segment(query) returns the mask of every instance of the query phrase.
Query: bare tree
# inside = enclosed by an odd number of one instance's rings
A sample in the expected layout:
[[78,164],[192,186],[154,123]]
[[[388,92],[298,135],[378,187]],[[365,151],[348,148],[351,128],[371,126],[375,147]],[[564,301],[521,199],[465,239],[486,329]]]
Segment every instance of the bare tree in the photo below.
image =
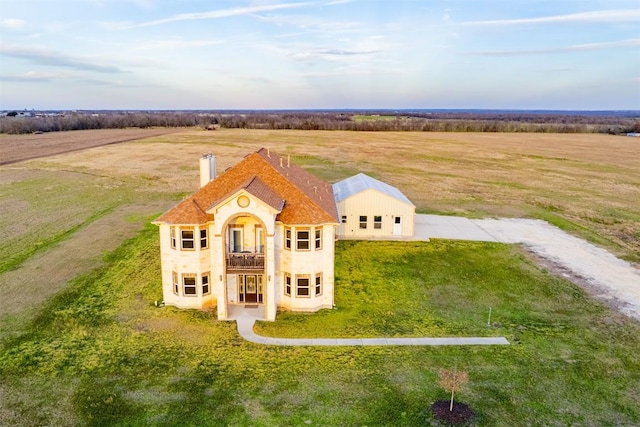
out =
[[454,393],[461,390],[465,386],[468,381],[468,373],[465,371],[458,371],[454,367],[454,370],[439,369],[438,385],[447,392],[451,392],[451,399],[449,411],[453,411]]

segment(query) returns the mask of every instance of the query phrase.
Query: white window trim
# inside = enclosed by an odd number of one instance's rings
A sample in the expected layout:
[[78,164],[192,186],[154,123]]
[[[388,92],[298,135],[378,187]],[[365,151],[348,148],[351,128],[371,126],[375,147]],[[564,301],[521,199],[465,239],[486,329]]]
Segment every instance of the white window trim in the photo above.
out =
[[[310,298],[311,296],[311,279],[310,275],[306,274],[298,274],[300,275],[296,275],[295,286],[296,290],[295,294],[296,298]],[[307,286],[299,286],[299,283],[300,279],[306,279],[307,281]],[[308,293],[306,294],[308,295],[300,295],[298,290],[306,288]]]
[[[197,276],[196,274],[192,274],[188,273],[190,274],[183,274],[182,277],[182,288],[183,296],[188,297],[197,297],[198,295]],[[185,279],[193,279],[193,285],[187,285],[185,281]],[[187,293],[186,291],[187,287],[189,288],[193,288],[194,292],[195,293]]]
[[[382,216],[374,216],[373,219],[374,219],[373,226],[374,229],[382,229]],[[378,221],[376,221],[376,218],[380,218],[380,220]]]
[[179,295],[179,277],[177,272],[176,271],[172,271],[172,291],[175,295]]
[[[290,273],[284,273],[283,280],[284,287],[283,288],[284,295],[290,297],[293,284],[292,283],[292,277]],[[287,278],[288,280],[288,287],[289,289],[287,293]]]
[[[229,226],[229,253],[241,253],[244,249],[244,226]],[[235,241],[234,232],[239,231],[240,238],[239,251],[234,251],[235,246]]]
[[[180,244],[181,250],[188,251],[194,251],[196,248],[196,236],[195,229],[193,228],[180,228]],[[190,239],[185,239],[184,236],[184,232],[191,232],[192,234],[192,238]],[[184,245],[185,242],[191,242],[193,247],[189,248],[185,248]]]
[[263,242],[264,236],[264,230],[262,226],[260,225],[256,225],[254,230],[255,242],[255,252],[258,253],[264,253],[265,245]]
[[322,227],[318,227],[314,229],[314,250],[322,250],[323,244],[323,231]]
[[[321,296],[323,292],[323,274],[321,273],[316,273],[315,277],[314,288],[314,295],[317,296]],[[320,290],[318,293],[318,286]],[[319,282],[318,284],[318,280],[319,278]]]
[[287,250],[291,250],[292,244],[293,231],[291,227],[285,227],[284,234],[284,249]]
[[[295,231],[296,241],[296,251],[300,251],[304,252],[311,251],[311,246],[312,238],[311,240],[312,233],[312,229],[310,228],[303,228],[297,229],[297,227]],[[298,234],[302,232],[306,232],[309,238],[305,239],[300,239]],[[307,248],[302,250],[299,246],[300,241],[301,242],[306,242],[307,244]]]
[[[359,229],[367,229],[368,221],[368,216],[361,215],[360,217],[359,215]],[[363,217],[364,219],[364,220],[362,219]]]
[[[208,249],[209,247],[209,240],[208,236],[209,234],[207,229],[206,227],[204,228],[200,228],[199,231],[199,237],[200,249]],[[204,240],[204,246],[202,243]],[[204,236],[203,238],[203,234],[204,232]]]
[[[210,295],[211,293],[211,276],[209,272],[208,272],[201,274],[201,287],[202,295]],[[208,289],[205,293],[204,285],[205,287],[205,278],[207,279],[207,283],[206,284],[208,288]]]

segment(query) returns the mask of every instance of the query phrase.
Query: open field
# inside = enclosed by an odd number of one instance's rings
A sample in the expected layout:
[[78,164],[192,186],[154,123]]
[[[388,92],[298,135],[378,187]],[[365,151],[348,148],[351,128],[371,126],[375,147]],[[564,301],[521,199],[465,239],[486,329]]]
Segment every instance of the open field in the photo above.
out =
[[[157,231],[151,226],[112,255],[104,255],[198,185],[198,158],[204,151],[217,154],[220,172],[254,150],[266,146],[332,182],[361,171],[400,187],[421,211],[472,216],[526,216],[545,219],[636,263],[640,258],[640,145],[635,139],[601,135],[383,133],[228,130],[209,132],[193,130],[45,157],[0,167],[0,210],[4,244],[0,246],[0,290],[0,425],[302,425],[309,419],[313,425],[421,425],[431,401],[446,397],[435,385],[438,368],[458,366],[470,372],[469,390],[460,397],[479,412],[478,425],[593,425],[630,426],[640,424],[640,367],[638,363],[640,325],[591,300],[581,289],[538,268],[519,248],[496,244],[441,242],[399,245],[344,242],[338,243],[336,311],[326,311],[313,316],[280,314],[278,323],[258,325],[259,332],[283,337],[297,334],[362,335],[504,335],[515,343],[503,348],[356,348],[328,349],[259,347],[240,340],[233,323],[212,322],[213,314],[153,307],[153,300],[161,299]],[[488,305],[494,306],[496,325],[487,329],[485,317]],[[372,252],[397,262],[364,262]]]
[[152,191],[193,192],[198,186],[198,155],[211,151],[218,156],[220,171],[231,166],[248,153],[265,146],[282,155],[290,154],[293,161],[332,182],[359,172],[364,172],[400,188],[416,205],[419,212],[453,214],[477,217],[487,216],[530,217],[542,219],[604,247],[627,260],[640,262],[640,143],[634,138],[589,134],[551,134],[367,132],[232,130],[220,130],[215,132],[193,131],[149,138],[139,142],[108,146],[46,159],[34,166],[94,173],[116,179],[134,180]]
[[0,135],[0,165],[14,163],[34,158],[80,150],[98,146],[136,140],[148,137],[177,132],[175,129],[157,128],[153,129],[117,129],[91,130],[67,132],[57,132],[23,135]]

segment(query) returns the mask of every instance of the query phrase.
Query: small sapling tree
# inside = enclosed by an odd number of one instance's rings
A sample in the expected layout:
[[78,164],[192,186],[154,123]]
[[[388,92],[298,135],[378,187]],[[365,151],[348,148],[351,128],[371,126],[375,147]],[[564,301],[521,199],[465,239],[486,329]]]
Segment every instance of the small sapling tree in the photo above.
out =
[[451,399],[450,404],[449,411],[453,411],[454,399],[454,393],[459,391],[465,386],[468,381],[468,373],[465,371],[457,371],[457,369],[451,370],[439,369],[438,385],[447,392],[451,392]]

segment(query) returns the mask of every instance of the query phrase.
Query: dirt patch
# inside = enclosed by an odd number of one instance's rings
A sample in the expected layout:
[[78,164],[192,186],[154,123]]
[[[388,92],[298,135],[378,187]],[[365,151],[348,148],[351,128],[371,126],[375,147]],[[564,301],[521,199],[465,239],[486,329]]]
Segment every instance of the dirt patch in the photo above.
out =
[[454,403],[453,410],[450,410],[450,401],[435,401],[431,407],[432,413],[434,418],[445,423],[445,425],[460,426],[469,424],[474,419],[475,415],[474,411],[467,405],[463,403]]
[[153,128],[155,129],[115,129],[57,132],[39,134],[17,135],[5,135],[0,138],[0,165],[10,164],[30,159],[45,157],[58,154],[87,149],[93,147],[124,142],[184,131],[184,129]]

